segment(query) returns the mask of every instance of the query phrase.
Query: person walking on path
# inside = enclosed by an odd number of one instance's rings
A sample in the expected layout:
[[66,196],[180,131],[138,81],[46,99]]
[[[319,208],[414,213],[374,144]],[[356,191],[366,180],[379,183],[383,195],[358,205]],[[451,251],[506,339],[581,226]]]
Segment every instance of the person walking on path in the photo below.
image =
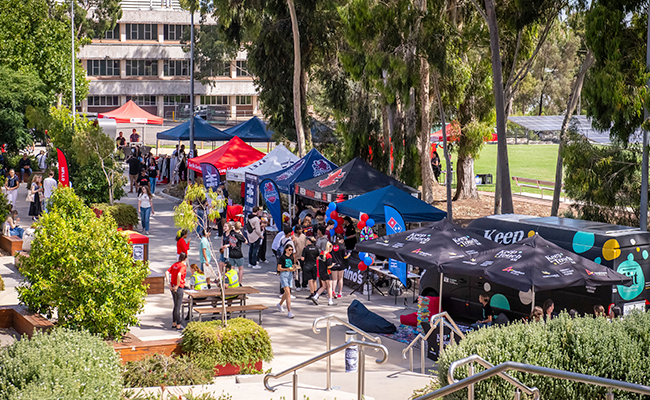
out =
[[308,237],[306,246],[305,246],[301,255],[301,266],[303,282],[303,288],[308,284],[310,295],[306,298],[309,300],[314,296],[317,290],[317,286],[316,282],[317,276],[317,268],[316,263],[320,252],[315,243],[315,237]]
[[281,286],[284,292],[280,301],[277,305],[278,310],[281,312],[285,312],[283,305],[286,301],[287,307],[287,318],[294,318],[294,315],[291,311],[291,288],[293,281],[293,273],[299,268],[295,263],[293,251],[295,251],[291,245],[287,245],[284,249],[284,253],[278,260],[277,270],[280,274],[280,280]]
[[323,292],[326,291],[329,305],[334,305],[333,297],[332,296],[331,277],[332,257],[330,253],[332,250],[332,244],[328,242],[326,245],[325,250],[317,259],[317,269],[318,277],[321,282],[321,287],[311,299],[314,304],[318,306],[318,299]]
[[190,240],[192,240],[188,237],[189,233],[188,230],[184,229],[177,234],[177,253],[179,261],[180,259],[180,255],[185,253],[185,259],[189,253],[190,244]]
[[126,162],[129,166],[129,172],[130,188],[129,193],[133,193],[134,185],[137,189],[137,180],[139,176],[141,165],[140,161],[136,155],[132,154],[127,158]]
[[238,271],[239,279],[240,284],[242,282],[244,258],[242,250],[242,244],[248,243],[246,239],[243,235],[241,231],[242,226],[240,222],[235,222],[234,228],[230,231],[229,236],[229,258],[228,260],[233,267],[237,267]]
[[9,175],[6,179],[4,186],[6,190],[6,196],[8,201],[12,206],[13,209],[16,204],[17,195],[17,191],[19,187],[19,181],[14,169],[9,169]]
[[150,154],[148,158],[148,171],[149,183],[152,195],[155,195],[156,182],[158,175],[159,169],[153,154]]
[[43,184],[43,188],[44,206],[43,208],[46,213],[47,211],[47,204],[54,190],[58,184],[54,177],[54,170],[49,170],[48,177],[44,180]]
[[41,180],[42,179],[40,175],[36,175],[33,180],[30,190],[28,192],[27,200],[30,201],[30,205],[28,215],[32,217],[32,220],[36,220],[42,213],[42,198],[41,198],[43,191]]
[[259,217],[260,208],[258,206],[254,206],[252,212],[248,219],[248,227],[247,225],[249,244],[249,267],[256,269],[260,269],[261,267],[257,265],[258,255],[262,237],[263,233],[261,227],[261,220]]
[[178,261],[171,266],[166,272],[166,276],[168,280],[171,293],[172,293],[173,304],[172,319],[173,320],[172,329],[182,330],[182,321],[181,310],[185,284],[186,274],[186,261],[187,257],[186,253],[180,253],[179,256]]
[[152,194],[148,186],[144,186],[141,192],[138,197],[138,210],[141,216],[141,223],[145,234],[149,235],[150,220],[150,216],[155,214],[153,204]]

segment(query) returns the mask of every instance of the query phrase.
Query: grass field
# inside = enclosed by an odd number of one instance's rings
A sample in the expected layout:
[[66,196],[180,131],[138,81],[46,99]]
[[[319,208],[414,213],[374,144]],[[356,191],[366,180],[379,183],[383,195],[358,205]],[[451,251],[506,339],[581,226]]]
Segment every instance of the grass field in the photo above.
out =
[[[510,175],[513,176],[551,181],[555,181],[555,169],[557,158],[558,145],[509,145],[508,148]],[[493,181],[496,177],[497,144],[487,144],[483,149],[480,154],[479,158],[475,160],[475,174],[493,174]],[[478,190],[487,191],[494,191],[494,185],[481,185]],[[540,190],[529,188],[523,188],[524,192],[540,194]],[[512,193],[519,193],[519,189],[511,179]],[[452,157],[453,165],[457,166],[457,158],[455,154]],[[548,191],[544,191],[545,196],[552,194]],[[439,153],[442,159],[442,151],[439,149]],[[444,171],[444,161],[442,167]]]

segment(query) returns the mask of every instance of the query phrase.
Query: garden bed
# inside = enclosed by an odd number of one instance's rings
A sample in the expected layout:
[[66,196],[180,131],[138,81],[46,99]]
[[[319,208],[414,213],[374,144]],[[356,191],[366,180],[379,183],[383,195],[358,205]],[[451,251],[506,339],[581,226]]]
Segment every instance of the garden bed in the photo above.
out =
[[13,305],[11,306],[0,306],[0,328],[7,329],[12,328],[20,335],[26,335],[30,338],[33,334],[35,329],[39,331],[47,331],[54,327],[54,324],[42,316],[42,315],[29,312],[25,307],[17,305]]

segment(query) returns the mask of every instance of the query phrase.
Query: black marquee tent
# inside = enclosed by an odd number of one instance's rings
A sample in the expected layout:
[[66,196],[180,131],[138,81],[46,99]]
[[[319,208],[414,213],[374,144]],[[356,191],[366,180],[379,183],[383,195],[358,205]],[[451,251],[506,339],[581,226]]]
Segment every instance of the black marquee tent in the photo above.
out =
[[326,174],[304,181],[295,183],[295,193],[302,196],[325,202],[339,201],[343,201],[350,197],[354,197],[360,195],[391,185],[408,193],[414,195],[420,195],[417,190],[398,181],[373,168],[360,158],[356,158],[346,164]]

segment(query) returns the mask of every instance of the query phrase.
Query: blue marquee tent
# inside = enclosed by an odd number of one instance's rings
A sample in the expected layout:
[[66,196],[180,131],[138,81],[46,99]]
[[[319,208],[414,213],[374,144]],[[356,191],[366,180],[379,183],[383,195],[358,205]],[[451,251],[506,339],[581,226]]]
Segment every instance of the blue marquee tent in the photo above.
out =
[[312,149],[309,153],[289,167],[273,173],[259,176],[258,178],[260,182],[265,179],[269,179],[275,182],[280,192],[287,194],[293,193],[295,183],[314,178],[331,171],[338,167],[326,158],[316,149]]
[[388,205],[393,207],[401,213],[405,222],[414,222],[437,221],[444,219],[447,213],[391,185],[375,190],[343,202],[337,204],[337,213],[359,219],[360,212],[367,213],[370,217],[379,223],[385,222],[384,205]]
[[247,121],[227,129],[223,132],[231,136],[237,136],[245,142],[272,142],[272,136],[274,132],[268,129],[266,124],[262,120],[257,117],[254,117]]
[[[229,141],[233,137],[227,134],[211,125],[200,117],[196,116],[194,118],[194,140],[199,141]],[[190,120],[188,121],[168,130],[160,132],[156,135],[158,140],[189,141]]]

